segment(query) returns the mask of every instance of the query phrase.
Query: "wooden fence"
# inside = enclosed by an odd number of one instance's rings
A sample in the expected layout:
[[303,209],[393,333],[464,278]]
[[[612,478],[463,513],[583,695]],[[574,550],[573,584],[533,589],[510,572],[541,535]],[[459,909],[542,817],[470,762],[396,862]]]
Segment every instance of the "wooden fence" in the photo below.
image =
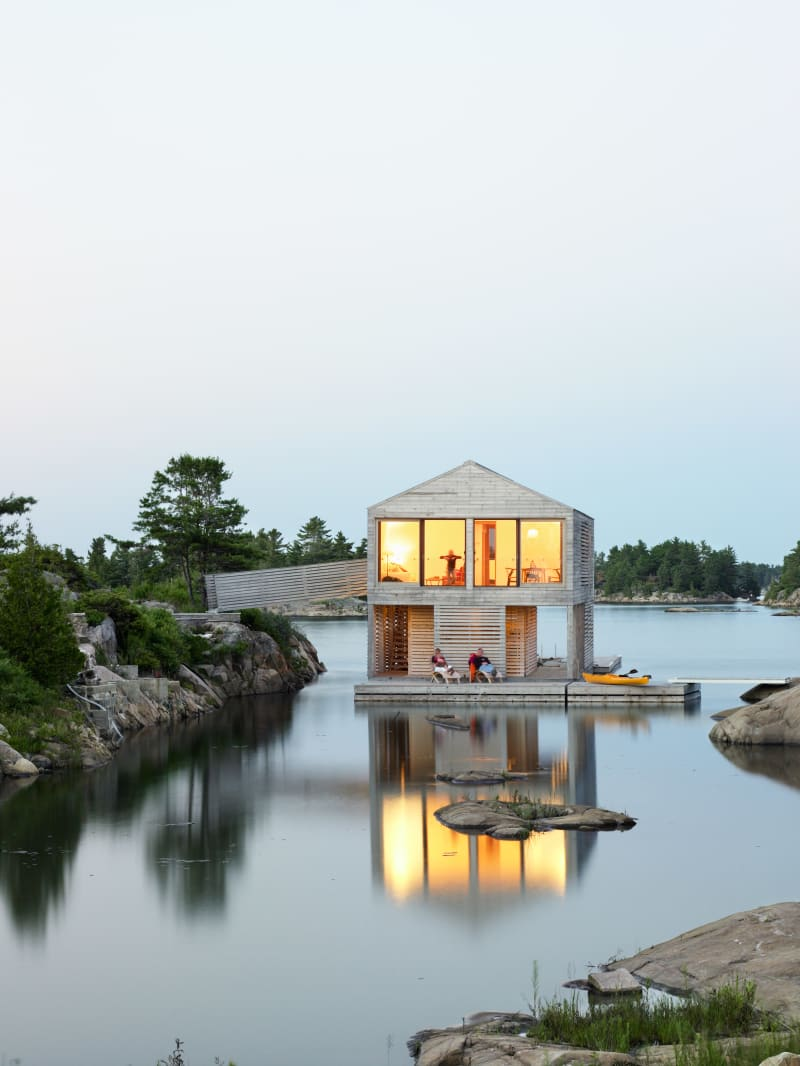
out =
[[367,559],[362,558],[345,561],[230,573],[204,575],[208,607],[209,611],[226,611],[247,608],[266,608],[282,605],[292,606],[367,595]]

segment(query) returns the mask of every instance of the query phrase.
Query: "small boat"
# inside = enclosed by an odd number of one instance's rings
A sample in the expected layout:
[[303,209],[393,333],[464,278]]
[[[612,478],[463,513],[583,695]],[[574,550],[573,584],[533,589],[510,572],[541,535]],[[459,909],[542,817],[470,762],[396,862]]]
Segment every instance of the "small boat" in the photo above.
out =
[[[652,675],[639,675],[635,670],[630,673],[623,675],[610,673],[602,674],[583,673],[582,676],[585,682],[593,684],[622,685],[647,685]],[[630,676],[633,674],[637,676]]]

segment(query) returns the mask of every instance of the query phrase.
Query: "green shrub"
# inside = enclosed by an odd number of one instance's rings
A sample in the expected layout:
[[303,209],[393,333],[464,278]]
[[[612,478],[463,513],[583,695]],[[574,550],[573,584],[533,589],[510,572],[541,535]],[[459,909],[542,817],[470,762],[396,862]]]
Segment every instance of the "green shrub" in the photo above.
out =
[[23,667],[28,675],[45,687],[57,686],[75,677],[84,663],[60,593],[47,582],[40,565],[40,550],[33,535],[29,533],[24,550],[6,561],[4,580],[0,589],[0,644],[8,655]]
[[11,659],[0,648],[0,721],[8,731],[7,742],[18,751],[27,753],[39,751],[47,741],[58,741],[70,747],[77,757],[77,736],[74,725],[81,720],[80,712],[58,710],[58,695],[56,690],[42,686],[31,677],[20,664]]
[[240,613],[241,622],[249,628],[258,632],[265,632],[275,640],[287,660],[292,654],[291,641],[296,638],[297,633],[289,618],[282,614],[260,609],[243,609]]
[[153,580],[141,580],[132,584],[130,591],[131,597],[136,600],[152,600],[170,604],[174,609],[188,612],[205,610],[204,605],[193,601],[189,596],[185,581],[179,577],[159,581]]
[[566,1044],[598,1050],[625,1052],[651,1044],[694,1044],[698,1037],[717,1038],[749,1034],[757,1029],[760,1021],[755,1006],[755,983],[739,981],[711,992],[706,998],[693,996],[678,1004],[662,999],[651,1002],[646,998],[618,1000],[599,1006],[590,1005],[588,1012],[583,1012],[576,998],[549,1003],[536,1009],[536,1017],[528,1035],[536,1040]]
[[12,713],[26,715],[45,705],[52,706],[55,701],[53,692],[45,688],[33,679],[20,664],[13,660],[0,648],[0,720],[7,725],[4,715]]
[[122,661],[138,664],[142,670],[170,674],[175,672],[181,662],[192,660],[194,647],[187,634],[183,632],[171,612],[163,608],[150,608],[135,604],[122,589],[105,589],[88,592],[79,600],[78,609],[84,612],[91,624],[99,624],[103,617],[110,616],[115,625],[119,654]]

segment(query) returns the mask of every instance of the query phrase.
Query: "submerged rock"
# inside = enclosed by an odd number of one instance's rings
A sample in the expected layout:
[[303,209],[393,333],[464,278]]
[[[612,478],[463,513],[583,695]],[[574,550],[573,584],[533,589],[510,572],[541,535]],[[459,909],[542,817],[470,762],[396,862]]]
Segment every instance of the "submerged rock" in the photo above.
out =
[[450,829],[470,834],[483,834],[495,839],[516,840],[526,839],[532,831],[555,829],[592,831],[625,830],[635,827],[636,820],[626,814],[583,805],[564,805],[544,803],[522,798],[512,802],[496,800],[488,801],[468,800],[446,806],[434,812],[437,820]]

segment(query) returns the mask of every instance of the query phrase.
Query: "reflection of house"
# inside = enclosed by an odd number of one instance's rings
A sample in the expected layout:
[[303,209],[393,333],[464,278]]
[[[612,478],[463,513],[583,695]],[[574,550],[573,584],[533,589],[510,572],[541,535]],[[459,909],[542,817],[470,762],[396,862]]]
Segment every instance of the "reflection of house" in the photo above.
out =
[[[543,753],[539,744],[539,715],[524,713],[473,716],[469,731],[452,731],[433,726],[422,713],[384,714],[376,711],[370,713],[370,793],[373,872],[389,896],[401,900],[422,896],[451,905],[458,901],[491,912],[498,895],[508,900],[564,893],[569,882],[580,876],[596,841],[596,835],[563,832],[535,833],[526,841],[499,841],[483,836],[458,833],[442,825],[434,815],[438,809],[467,795],[477,798],[511,797],[516,788],[554,803],[580,802],[596,805],[594,720],[577,712],[565,721],[567,746]],[[485,772],[514,770],[531,774],[524,782],[461,788],[435,781],[437,774],[481,769]]]
[[537,608],[547,605],[567,607],[567,672],[574,679],[593,665],[593,610],[594,576],[593,520],[588,516],[523,486],[472,461],[368,508],[369,677],[385,674],[427,676],[433,647],[441,646],[451,663],[461,667],[478,644],[507,676],[531,677],[537,669]]

